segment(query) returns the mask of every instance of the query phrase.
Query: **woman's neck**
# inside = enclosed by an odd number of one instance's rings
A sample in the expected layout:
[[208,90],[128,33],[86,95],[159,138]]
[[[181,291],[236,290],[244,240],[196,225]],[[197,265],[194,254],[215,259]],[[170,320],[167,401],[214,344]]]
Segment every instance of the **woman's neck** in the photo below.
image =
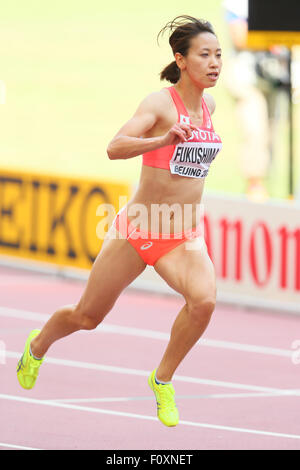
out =
[[175,89],[179,94],[188,110],[189,111],[194,114],[200,114],[202,110],[202,101],[203,93],[204,89],[201,89],[191,82],[187,83],[182,77],[175,85]]

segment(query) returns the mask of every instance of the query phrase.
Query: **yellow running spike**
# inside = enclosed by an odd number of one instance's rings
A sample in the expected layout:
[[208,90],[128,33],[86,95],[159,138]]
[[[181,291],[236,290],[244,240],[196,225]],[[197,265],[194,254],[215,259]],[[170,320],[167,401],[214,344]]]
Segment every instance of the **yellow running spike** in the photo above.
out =
[[175,396],[175,391],[172,384],[157,384],[155,380],[155,375],[156,369],[150,375],[148,379],[148,383],[155,395],[157,404],[157,415],[160,421],[165,425],[170,427],[178,424],[179,420],[179,416],[177,408],[174,400]]
[[34,387],[39,371],[40,366],[44,360],[44,357],[40,360],[35,359],[30,353],[30,344],[34,337],[36,337],[40,332],[40,330],[34,329],[29,335],[26,342],[24,352],[21,358],[18,363],[17,368],[17,374],[18,380],[21,386],[25,389],[31,389]]

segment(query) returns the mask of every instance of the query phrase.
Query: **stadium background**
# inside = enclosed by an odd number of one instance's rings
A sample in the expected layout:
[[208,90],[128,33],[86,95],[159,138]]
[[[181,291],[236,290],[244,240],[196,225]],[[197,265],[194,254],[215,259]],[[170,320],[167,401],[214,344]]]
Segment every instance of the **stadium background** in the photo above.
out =
[[[215,130],[222,135],[224,146],[207,179],[203,201],[206,211],[206,238],[218,279],[218,299],[225,302],[299,312],[300,275],[299,180],[300,145],[297,130],[300,120],[299,47],[293,47],[293,81],[295,201],[289,200],[289,122],[287,93],[281,97],[272,164],[267,183],[270,199],[255,202],[245,196],[246,183],[241,172],[240,150],[242,134],[236,111],[236,102],[229,92],[231,44],[222,0],[214,0],[199,7],[199,2],[190,1],[184,10],[179,3],[167,1],[162,4],[156,0],[146,5],[133,1],[104,4],[89,0],[84,3],[67,0],[42,3],[32,0],[24,4],[15,0],[3,6],[0,22],[2,68],[0,76],[1,128],[0,153],[0,250],[2,266],[25,266],[30,270],[60,273],[70,268],[69,276],[86,280],[93,261],[101,248],[104,233],[99,237],[98,225],[104,215],[97,210],[109,203],[116,211],[124,206],[138,183],[142,157],[124,160],[110,161],[106,152],[107,145],[119,129],[132,115],[145,96],[170,84],[159,82],[159,72],[173,59],[167,35],[157,44],[157,34],[166,23],[179,15],[186,14],[207,19],[213,24],[224,52],[224,68],[217,86],[208,90],[218,103],[214,118]],[[152,268],[148,267],[130,286],[153,292],[173,293]]]
[[[216,268],[218,287],[216,312],[208,330],[175,374],[176,395],[181,415],[181,425],[170,431],[157,422],[153,399],[147,384],[148,373],[160,359],[167,343],[174,319],[184,301],[150,267],[122,294],[106,319],[93,331],[71,335],[50,351],[37,385],[30,393],[18,387],[15,371],[30,329],[41,328],[57,309],[80,299],[101,241],[96,235],[98,204],[109,202],[118,207],[118,198],[138,183],[141,157],[110,162],[106,154],[107,144],[147,94],[168,85],[159,81],[159,71],[173,58],[166,37],[157,46],[156,35],[166,22],[181,14],[203,17],[213,23],[224,51],[224,68],[231,50],[221,0],[179,2],[178,0],[159,2],[72,0],[11,0],[1,5],[0,26],[1,67],[0,72],[0,281],[1,288],[0,319],[0,417],[0,449],[110,449],[117,453],[122,449],[227,449],[299,449],[300,427],[294,411],[299,405],[299,375],[296,367],[300,362],[299,316],[300,294],[300,246],[299,201],[288,200],[288,124],[286,103],[282,102],[274,162],[268,185],[272,198],[262,202],[250,201],[244,194],[245,183],[239,170],[241,134],[234,101],[226,89],[223,72],[217,86],[210,91],[218,103],[213,123],[225,144],[207,179],[204,199],[208,248]],[[298,88],[294,94],[295,181],[299,192],[299,114],[300,90],[298,73]],[[152,295],[171,292],[172,296]]]
[[[180,2],[166,0],[162,2],[154,0],[150,3],[134,1],[101,2],[90,0],[84,2],[64,1],[41,2],[30,0],[25,3],[14,0],[2,4],[0,22],[1,72],[0,77],[6,88],[6,99],[0,114],[1,131],[0,152],[0,167],[58,175],[88,177],[125,182],[135,185],[138,181],[142,158],[111,162],[106,155],[107,144],[118,130],[131,116],[142,99],[149,93],[169,84],[159,81],[159,71],[173,59],[166,35],[157,46],[156,35],[166,22],[181,14],[187,14],[202,17],[213,23],[224,52],[224,62],[226,67],[226,57],[230,52],[230,44],[221,0],[212,0],[201,7],[197,1],[190,0],[187,7]],[[244,193],[244,181],[239,169],[239,124],[236,117],[233,100],[227,92],[222,75],[216,88],[209,90],[216,99],[217,109],[214,118],[215,129],[222,135],[224,143],[222,154],[207,179],[206,190]],[[270,177],[267,183],[271,196],[286,198],[288,191],[288,130],[286,108],[283,104],[274,161]],[[299,168],[299,139],[295,132],[296,169]],[[295,106],[295,130],[299,123],[299,106]]]

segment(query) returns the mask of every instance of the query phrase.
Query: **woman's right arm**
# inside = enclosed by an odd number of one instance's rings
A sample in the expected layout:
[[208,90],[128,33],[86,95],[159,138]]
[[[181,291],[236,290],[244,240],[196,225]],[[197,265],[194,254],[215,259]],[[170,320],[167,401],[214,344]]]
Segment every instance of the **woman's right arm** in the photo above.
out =
[[143,138],[144,134],[153,128],[159,119],[163,119],[163,112],[165,108],[165,98],[161,92],[151,94],[145,98],[131,119],[123,126],[110,143],[107,149],[107,153],[110,159],[128,159],[159,148],[168,145],[173,145],[185,141],[190,135],[190,129],[187,125],[176,124],[164,135],[155,137]]

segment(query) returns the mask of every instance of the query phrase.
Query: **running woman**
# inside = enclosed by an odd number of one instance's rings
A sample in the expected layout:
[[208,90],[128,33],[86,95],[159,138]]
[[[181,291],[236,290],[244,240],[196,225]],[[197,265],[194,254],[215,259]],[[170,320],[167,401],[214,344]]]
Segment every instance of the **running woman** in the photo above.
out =
[[[184,15],[176,18],[165,26],[159,34],[169,31],[169,41],[175,60],[161,72],[161,78],[171,82],[172,86],[150,94],[142,102],[133,116],[121,129],[109,144],[107,151],[110,160],[133,158],[143,154],[143,163],[139,186],[132,198],[118,213],[105,237],[101,250],[94,263],[84,292],[78,304],[65,306],[56,311],[41,330],[33,330],[28,337],[23,355],[18,364],[17,373],[20,385],[27,390],[33,388],[46,352],[54,342],[79,330],[91,330],[96,328],[110,311],[123,290],[144,271],[147,265],[151,265],[168,285],[183,296],[185,303],[172,326],[170,339],[161,361],[149,376],[148,383],[156,397],[158,418],[167,426],[176,426],[179,420],[172,378],[179,365],[204,332],[210,321],[216,303],[216,284],[214,268],[206,248],[200,226],[198,209],[200,205],[206,177],[211,163],[221,148],[221,140],[214,130],[211,119],[215,106],[214,98],[203,91],[216,85],[222,66],[220,45],[212,27],[208,22]],[[172,209],[162,214],[155,226],[153,219],[154,210],[163,206]],[[136,217],[137,208],[142,208],[141,217]],[[188,218],[184,212],[185,207],[190,208]]]

